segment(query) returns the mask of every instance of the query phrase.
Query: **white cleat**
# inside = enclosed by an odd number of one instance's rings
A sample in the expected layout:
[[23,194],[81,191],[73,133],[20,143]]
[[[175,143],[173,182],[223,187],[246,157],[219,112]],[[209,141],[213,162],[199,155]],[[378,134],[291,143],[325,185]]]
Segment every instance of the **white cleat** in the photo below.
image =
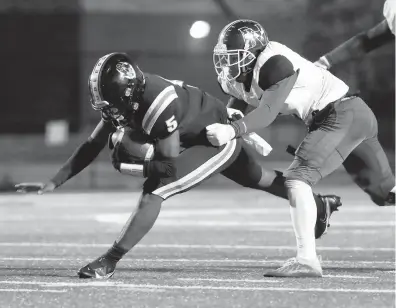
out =
[[317,258],[313,260],[300,260],[296,258],[291,258],[284,263],[281,267],[275,270],[270,271],[264,274],[264,277],[293,277],[297,278],[310,277],[322,277],[323,274],[319,259]]

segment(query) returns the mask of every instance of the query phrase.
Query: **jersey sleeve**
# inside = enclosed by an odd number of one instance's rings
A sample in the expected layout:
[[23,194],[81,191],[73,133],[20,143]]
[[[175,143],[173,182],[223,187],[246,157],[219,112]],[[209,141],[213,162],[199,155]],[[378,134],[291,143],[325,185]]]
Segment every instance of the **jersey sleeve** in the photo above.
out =
[[275,55],[268,59],[260,69],[259,78],[258,83],[261,89],[265,91],[279,82],[291,76],[295,73],[293,65],[285,56],[281,55]]
[[386,0],[384,4],[383,13],[384,16],[387,22],[389,28],[391,32],[395,35],[396,19],[396,0]]
[[178,95],[174,86],[173,85],[169,85],[160,92],[155,98],[149,109],[147,111],[143,119],[142,123],[142,127],[146,134],[155,139],[161,139],[165,138],[175,131],[179,127],[181,113],[179,109],[180,104]]

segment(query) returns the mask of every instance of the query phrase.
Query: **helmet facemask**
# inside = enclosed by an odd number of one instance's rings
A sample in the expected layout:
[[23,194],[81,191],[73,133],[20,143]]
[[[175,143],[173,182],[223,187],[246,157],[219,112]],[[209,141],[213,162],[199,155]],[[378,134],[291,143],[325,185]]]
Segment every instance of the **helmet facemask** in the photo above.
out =
[[222,80],[231,81],[235,80],[243,73],[247,73],[253,69],[251,64],[256,60],[256,56],[250,51],[241,49],[227,50],[224,44],[218,44],[214,49],[213,57],[213,61],[215,69],[217,74]]
[[246,79],[253,70],[258,56],[266,47],[269,42],[264,28],[257,22],[250,20],[241,19],[230,23],[222,29],[219,35],[218,42],[213,51],[213,60],[215,69],[220,81],[225,82],[229,82],[234,80],[240,83],[244,83]]

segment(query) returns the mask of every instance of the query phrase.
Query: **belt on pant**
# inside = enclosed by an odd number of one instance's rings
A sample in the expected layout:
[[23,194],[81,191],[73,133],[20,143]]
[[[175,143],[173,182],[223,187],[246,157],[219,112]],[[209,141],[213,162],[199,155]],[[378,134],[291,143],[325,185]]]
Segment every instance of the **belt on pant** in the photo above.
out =
[[324,120],[330,113],[334,108],[337,105],[342,102],[353,98],[357,96],[344,96],[328,104],[323,108],[319,110],[320,109],[314,110],[312,111],[306,122],[307,126],[310,126],[313,122],[315,118],[321,118],[321,116]]

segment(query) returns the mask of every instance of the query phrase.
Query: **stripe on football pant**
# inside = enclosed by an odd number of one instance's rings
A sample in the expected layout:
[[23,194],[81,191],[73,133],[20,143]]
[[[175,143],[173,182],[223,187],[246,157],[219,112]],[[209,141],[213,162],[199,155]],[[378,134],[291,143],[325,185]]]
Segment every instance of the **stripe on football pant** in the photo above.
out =
[[178,97],[173,85],[167,87],[162,91],[160,93],[155,99],[147,111],[143,119],[142,123],[142,127],[147,134],[151,134],[150,133],[156,121],[161,114],[169,105],[172,101]]
[[212,174],[220,167],[226,163],[231,157],[234,153],[236,148],[236,140],[231,140],[224,148],[223,150],[211,158],[192,172],[188,174],[176,181],[159,188],[152,193],[165,199],[175,194],[187,189],[196,184],[202,181],[206,178]]

